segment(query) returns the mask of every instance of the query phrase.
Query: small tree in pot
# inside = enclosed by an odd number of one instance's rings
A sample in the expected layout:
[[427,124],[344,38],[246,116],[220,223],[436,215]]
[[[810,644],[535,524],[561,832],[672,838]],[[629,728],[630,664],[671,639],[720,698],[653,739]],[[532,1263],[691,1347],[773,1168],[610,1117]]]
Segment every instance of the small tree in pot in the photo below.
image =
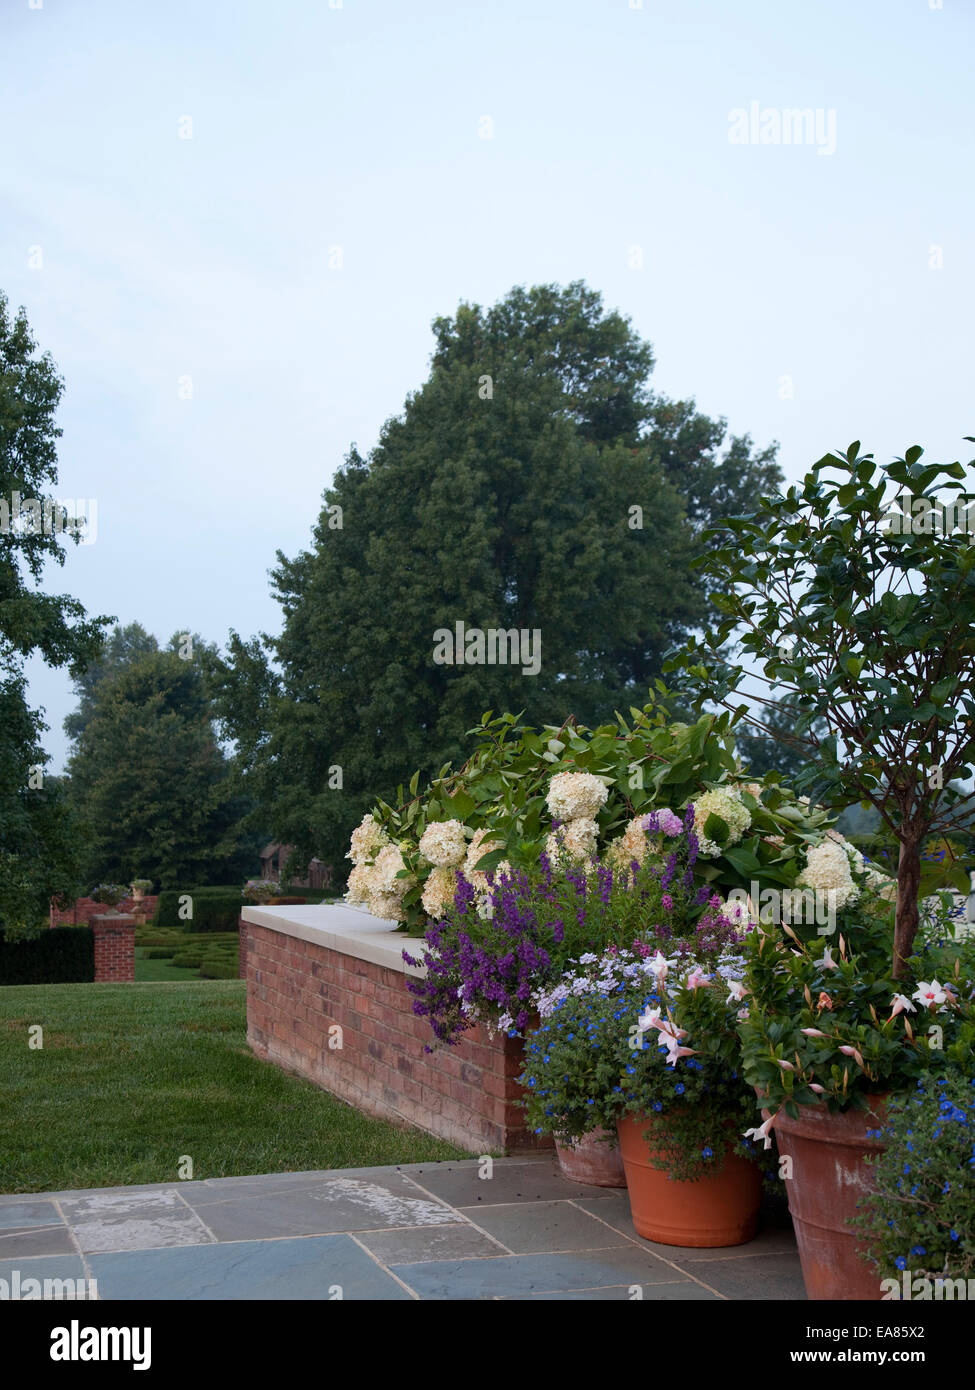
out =
[[[967,856],[922,874],[922,847],[931,837],[967,829],[975,798],[955,785],[972,775],[975,745],[975,494],[962,490],[967,470],[961,463],[923,465],[918,445],[881,470],[855,441],[844,455],[828,454],[787,494],[762,499],[762,513],[724,523],[733,538],[702,560],[711,577],[723,577],[727,590],[713,599],[726,617],[700,643],[693,641],[667,664],[693,680],[698,696],[742,711],[744,719],[773,737],[785,737],[775,722],[765,724],[761,711],[773,705],[772,690],[783,691],[798,715],[786,742],[804,746],[809,760],[794,781],[797,788],[834,807],[860,801],[873,806],[899,841],[893,961],[894,978],[904,977],[918,927],[918,897],[947,878],[962,891],[968,890]],[[749,697],[760,707],[742,705],[746,667],[728,660],[723,647],[734,635],[757,666],[747,671],[768,693]]]
[[[975,495],[962,490],[967,473],[961,463],[922,466],[918,446],[881,470],[854,442],[845,455],[828,454],[787,494],[762,499],[760,514],[726,523],[732,539],[704,562],[726,578],[727,592],[713,597],[725,617],[700,643],[693,642],[667,664],[697,683],[697,693],[734,709],[775,738],[782,727],[761,717],[778,689],[797,713],[787,741],[804,746],[808,758],[795,780],[797,788],[832,806],[871,804],[899,843],[893,924],[880,875],[873,876],[881,895],[862,894],[846,932],[814,948],[789,928],[758,931],[749,950],[747,1019],[741,1024],[745,1074],[766,1105],[762,1136],[775,1126],[780,1152],[795,1165],[797,1178],[787,1186],[810,1298],[879,1297],[879,1284],[859,1264],[849,1220],[870,1191],[869,1134],[866,1106],[882,1117],[885,1094],[901,1092],[933,1065],[953,1068],[970,1052],[971,980],[920,977],[919,897],[947,883],[966,889],[968,859],[946,837],[944,856],[923,856],[924,843],[967,827],[975,793],[965,793],[975,755]],[[849,876],[843,850],[825,848],[820,875],[825,884]],[[730,661],[724,645],[735,635],[753,665]],[[766,688],[743,705],[749,678]]]

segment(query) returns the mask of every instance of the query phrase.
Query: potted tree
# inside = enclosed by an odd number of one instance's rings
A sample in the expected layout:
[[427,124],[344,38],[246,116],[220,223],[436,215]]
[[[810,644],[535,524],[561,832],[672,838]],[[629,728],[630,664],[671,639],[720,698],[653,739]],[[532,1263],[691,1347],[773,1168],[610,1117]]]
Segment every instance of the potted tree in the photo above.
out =
[[[784,731],[764,715],[782,692],[796,714],[786,741],[807,755],[795,786],[828,806],[871,805],[899,844],[893,910],[874,901],[848,921],[848,932],[814,950],[796,934],[762,932],[751,953],[745,1071],[762,1096],[764,1137],[772,1126],[793,1173],[788,1188],[809,1294],[823,1299],[863,1296],[854,1240],[846,1224],[869,1185],[866,1164],[882,1095],[908,1087],[917,1068],[962,1061],[969,1006],[961,988],[931,990],[915,951],[921,899],[945,883],[966,890],[968,860],[955,852],[924,862],[923,845],[935,835],[949,836],[969,824],[974,793],[965,792],[975,754],[975,495],[963,490],[967,472],[961,463],[922,465],[919,446],[880,470],[856,442],[843,454],[827,454],[786,494],[763,498],[756,515],[726,521],[724,535],[702,563],[725,589],[712,597],[724,616],[713,631],[668,659],[702,700],[716,700],[778,740]],[[833,1214],[833,1234],[814,1238],[813,1198]],[[819,868],[823,887],[844,866],[827,852]],[[725,644],[736,636],[751,665],[729,660]],[[745,697],[753,681],[763,685],[764,693]]]

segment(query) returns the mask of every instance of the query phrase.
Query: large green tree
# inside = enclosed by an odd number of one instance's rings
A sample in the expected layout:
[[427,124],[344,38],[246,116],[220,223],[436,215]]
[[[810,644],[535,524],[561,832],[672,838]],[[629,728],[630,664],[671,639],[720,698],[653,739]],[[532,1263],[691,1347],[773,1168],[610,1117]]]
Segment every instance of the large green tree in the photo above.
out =
[[[692,404],[666,401],[648,390],[653,352],[619,313],[605,311],[598,293],[576,283],[515,290],[491,309],[463,303],[453,317],[435,319],[432,371],[366,458],[353,448],[327,491],[311,548],[291,560],[280,553],[272,581],[285,618],[281,636],[262,645],[232,636],[229,658],[210,674],[227,734],[235,739],[280,837],[340,864],[350,827],[377,795],[390,795],[416,768],[426,775],[464,756],[464,734],[486,709],[523,711],[530,723],[558,723],[570,714],[591,724],[644,699],[668,645],[702,622],[708,611],[706,586],[690,569],[703,526],[720,518],[723,424],[697,416]],[[435,636],[458,625],[529,633],[540,652],[539,663],[444,664]],[[748,439],[730,442],[726,491],[735,498],[778,476],[769,451],[752,460]]]
[[216,882],[233,882],[254,872],[257,862],[257,840],[240,829],[247,808],[233,771],[215,737],[201,659],[206,645],[198,638],[174,637],[166,650],[154,650],[156,640],[134,625],[114,633],[102,654],[97,682],[79,681],[80,712],[66,724],[79,730],[68,768],[71,796],[87,831],[85,867],[90,880],[129,882],[134,877],[146,877],[162,888],[185,888]]
[[56,505],[58,427],[55,422],[63,383],[49,354],[39,353],[23,309],[11,315],[5,296],[0,292],[0,922],[8,932],[31,932],[45,915],[50,897],[70,895],[77,887],[79,840],[68,815],[59,781],[44,774],[48,757],[40,743],[46,727],[39,712],[29,707],[23,673],[25,658],[37,654],[54,668],[75,664],[80,670],[98,646],[107,618],[87,619],[83,606],[70,596],[44,593],[41,588],[44,565],[65,563],[64,538],[78,540],[78,531]]
[[155,636],[149,633],[137,622],[115,627],[107,636],[97,655],[82,666],[73,666],[71,671],[75,692],[78,698],[78,707],[63,720],[64,731],[72,741],[78,741],[94,714],[96,690],[103,681],[145,655],[158,652],[159,645]]

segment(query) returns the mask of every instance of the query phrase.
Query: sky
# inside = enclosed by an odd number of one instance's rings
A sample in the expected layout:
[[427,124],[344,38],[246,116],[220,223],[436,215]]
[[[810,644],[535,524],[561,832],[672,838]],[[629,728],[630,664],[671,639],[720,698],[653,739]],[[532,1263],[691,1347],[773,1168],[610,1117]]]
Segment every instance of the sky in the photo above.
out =
[[[47,573],[44,587],[76,595],[90,612],[141,623],[161,640],[190,629],[216,641],[281,627],[267,577],[278,549],[291,556],[308,545],[323,491],[354,442],[364,453],[429,372],[432,320],[466,301],[490,305],[514,286],[585,279],[655,347],[654,390],[686,399],[763,445],[775,439],[790,480],[829,449],[858,440],[884,460],[919,442],[933,458],[968,459],[972,411],[974,0],[376,0],[165,0],[0,0],[0,285],[64,375],[58,496],[96,502],[90,540]],[[67,674],[29,663],[32,701],[46,710],[51,771],[60,771],[68,748],[60,724],[75,702]],[[810,110],[809,126],[783,114]]]

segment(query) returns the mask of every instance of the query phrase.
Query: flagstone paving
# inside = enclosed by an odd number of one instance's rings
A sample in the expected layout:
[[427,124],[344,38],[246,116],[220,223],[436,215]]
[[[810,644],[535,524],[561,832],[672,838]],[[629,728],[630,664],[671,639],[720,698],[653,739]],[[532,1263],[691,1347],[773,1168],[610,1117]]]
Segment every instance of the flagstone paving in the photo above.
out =
[[68,1279],[95,1280],[99,1299],[247,1300],[292,1299],[436,1300],[499,1299],[791,1300],[805,1298],[791,1224],[783,1213],[766,1212],[757,1238],[746,1246],[692,1251],[645,1241],[633,1229],[626,1192],[571,1183],[561,1176],[553,1157],[494,1159],[491,1177],[480,1160],[233,1178],[47,1194],[0,1196],[0,1279]]

